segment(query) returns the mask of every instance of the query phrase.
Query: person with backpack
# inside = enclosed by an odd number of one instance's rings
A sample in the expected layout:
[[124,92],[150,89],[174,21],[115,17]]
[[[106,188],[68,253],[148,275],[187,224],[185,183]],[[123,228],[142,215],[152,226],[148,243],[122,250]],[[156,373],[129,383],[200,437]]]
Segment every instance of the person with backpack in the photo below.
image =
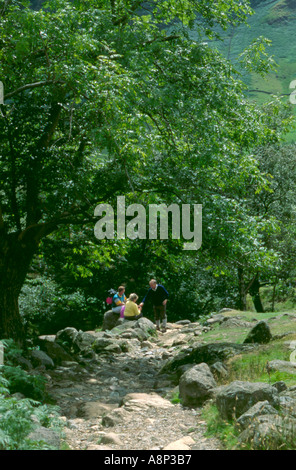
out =
[[126,300],[125,291],[125,287],[123,286],[119,286],[118,291],[113,297],[112,304],[112,310],[115,314],[116,313],[120,314],[121,309],[124,304],[125,306]]
[[148,301],[151,301],[153,308],[155,321],[157,330],[160,330],[160,322],[162,325],[162,332],[166,332],[167,318],[166,310],[166,306],[169,295],[168,291],[164,287],[163,285],[157,283],[156,279],[151,279],[149,283],[150,287],[148,291],[139,306],[139,307],[143,307],[144,303]]

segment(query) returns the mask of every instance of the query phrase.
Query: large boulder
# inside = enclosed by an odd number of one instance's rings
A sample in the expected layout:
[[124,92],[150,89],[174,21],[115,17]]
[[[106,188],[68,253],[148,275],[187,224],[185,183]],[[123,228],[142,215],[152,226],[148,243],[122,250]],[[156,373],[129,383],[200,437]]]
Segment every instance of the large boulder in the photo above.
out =
[[296,446],[295,438],[296,432],[296,419],[287,416],[283,417],[277,414],[269,414],[257,416],[247,428],[239,435],[239,439],[241,446],[246,444],[251,445],[253,450],[295,450]]
[[294,362],[281,360],[275,359],[276,360],[269,361],[266,366],[266,367],[269,372],[274,371],[284,372],[289,374],[296,375],[296,363]]
[[260,321],[252,328],[244,341],[245,344],[252,343],[265,344],[270,342],[272,338],[272,336],[269,325],[264,321]]
[[93,356],[93,351],[92,346],[96,339],[98,335],[93,332],[84,332],[80,330],[78,331],[72,327],[68,327],[56,333],[55,342],[64,348],[68,354],[80,354],[84,356]]
[[53,369],[54,367],[54,363],[52,359],[43,351],[39,350],[32,350],[30,353],[30,359],[34,367],[44,367],[47,369]]
[[57,332],[55,340],[58,344],[62,345],[67,351],[72,350],[73,348],[74,343],[78,335],[78,331],[75,328],[71,327],[66,327],[66,328]]
[[198,406],[204,403],[208,399],[212,397],[214,393],[214,390],[217,385],[215,380],[208,365],[204,363],[202,363],[189,369],[181,376],[179,386],[179,394],[181,402],[184,406]]
[[[119,324],[118,324],[113,328],[111,334],[120,336],[135,338],[142,342],[147,340],[150,336],[155,334],[156,330],[154,323],[147,318],[143,317],[139,319],[134,321],[126,320]],[[129,333],[129,335],[126,334]]]
[[147,336],[150,336],[156,333],[156,327],[152,321],[147,318],[143,317],[141,317],[141,318],[137,320],[135,324],[135,328],[139,328],[145,332]]
[[80,330],[77,335],[74,341],[74,344],[76,348],[79,352],[83,352],[88,351],[91,349],[94,342],[97,336],[96,334],[87,332],[84,332]]
[[253,345],[230,343],[210,343],[208,344],[200,344],[194,345],[186,350],[184,350],[172,359],[167,361],[161,372],[172,372],[177,370],[181,366],[188,364],[196,364],[205,363],[209,365],[213,365],[217,362],[222,362],[235,355],[250,351],[254,347]]
[[258,416],[276,414],[278,414],[278,412],[274,407],[270,405],[268,401],[266,400],[267,401],[262,401],[258,402],[239,417],[237,421],[237,425],[241,428],[241,430],[247,429],[254,421]]
[[116,340],[115,338],[97,337],[94,341],[92,347],[94,351],[98,354],[106,350],[107,347],[114,345],[114,342],[116,342]]
[[55,365],[61,365],[63,361],[73,361],[73,357],[59,344],[55,342],[45,339],[39,338],[39,342],[38,343],[40,347],[40,349],[46,353],[53,361]]
[[120,318],[120,314],[118,313],[114,313],[111,309],[104,314],[102,329],[103,331],[112,330],[118,323]]
[[277,389],[268,384],[260,382],[255,383],[240,381],[235,381],[230,384],[225,386],[219,387],[216,394],[216,404],[220,414],[223,419],[231,420],[233,418],[238,418],[259,401],[268,401],[271,406],[278,407],[279,403],[279,395]]

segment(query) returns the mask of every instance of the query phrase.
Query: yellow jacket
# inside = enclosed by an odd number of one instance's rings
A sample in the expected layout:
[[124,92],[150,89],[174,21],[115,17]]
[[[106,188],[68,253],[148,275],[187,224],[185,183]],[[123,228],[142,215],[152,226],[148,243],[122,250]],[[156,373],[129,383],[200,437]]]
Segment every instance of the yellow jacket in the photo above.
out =
[[125,317],[132,317],[136,316],[140,314],[140,312],[136,303],[128,300],[125,307],[124,314]]

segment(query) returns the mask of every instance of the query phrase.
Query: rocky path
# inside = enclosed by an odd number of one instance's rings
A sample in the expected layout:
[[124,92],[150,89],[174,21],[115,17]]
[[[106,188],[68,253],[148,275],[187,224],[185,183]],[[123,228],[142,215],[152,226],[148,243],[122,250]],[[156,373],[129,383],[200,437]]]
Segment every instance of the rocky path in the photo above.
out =
[[172,329],[148,341],[141,342],[134,340],[134,344],[130,351],[123,354],[100,354],[98,361],[86,360],[83,366],[75,362],[68,362],[50,372],[49,391],[55,398],[65,421],[65,446],[71,450],[218,450],[222,447],[218,440],[205,437],[206,425],[201,416],[201,410],[185,408],[178,403],[172,404],[171,399],[174,394],[174,385],[157,374],[170,353],[170,345],[182,340],[181,336],[176,337],[176,331]]

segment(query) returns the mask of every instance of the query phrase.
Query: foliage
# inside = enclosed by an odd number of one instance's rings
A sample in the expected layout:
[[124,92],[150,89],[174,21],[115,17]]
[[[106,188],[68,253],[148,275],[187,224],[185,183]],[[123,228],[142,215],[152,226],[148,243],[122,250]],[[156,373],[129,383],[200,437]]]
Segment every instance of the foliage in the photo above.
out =
[[[37,375],[30,375],[19,366],[13,366],[16,357],[21,352],[12,340],[4,340],[5,352],[5,365],[0,366],[0,413],[1,417],[0,424],[0,449],[11,450],[34,450],[49,449],[48,445],[41,441],[33,441],[28,438],[29,433],[39,426],[53,429],[60,433],[62,424],[59,418],[58,408],[55,406],[44,404],[36,400],[44,400],[45,396],[45,381],[44,377]],[[15,393],[20,393],[28,397],[21,399],[10,396]]]
[[36,419],[40,425],[47,427],[53,427],[57,430],[61,431],[61,425],[59,421],[56,408],[47,406],[40,406],[40,403],[27,399],[23,399],[19,400],[13,397],[6,397],[0,393],[0,412],[1,416],[0,427],[0,449],[11,450],[48,450],[50,447],[41,441],[33,441],[28,438],[29,433],[36,427]]
[[[150,273],[164,280],[172,292],[181,290],[180,295],[172,298],[180,306],[185,287],[174,288],[179,262],[185,277],[182,259],[189,267],[196,254],[182,251],[184,236],[177,240],[138,242],[134,250],[134,241],[98,240],[94,238],[94,209],[100,201],[116,207],[116,196],[124,194],[128,204],[203,204],[203,243],[199,284],[205,286],[202,273],[212,274],[212,286],[220,275],[235,279],[238,263],[249,268],[252,275],[275,263],[277,252],[264,243],[265,236],[278,229],[273,217],[262,219],[248,205],[248,195],[268,191],[268,179],[259,170],[254,148],[279,141],[286,120],[271,121],[270,114],[279,115],[280,102],[272,100],[269,113],[244,98],[245,87],[233,65],[206,42],[205,37],[213,37],[217,25],[223,29],[243,23],[252,12],[248,4],[230,0],[204,2],[171,0],[159,3],[102,0],[93,2],[53,0],[34,12],[26,2],[14,0],[3,8],[0,24],[2,33],[0,74],[5,86],[5,105],[1,107],[0,131],[2,138],[2,151],[0,163],[1,192],[0,241],[0,269],[1,295],[14,297],[0,304],[13,306],[1,316],[0,331],[7,336],[11,327],[5,316],[19,315],[15,305],[30,266],[43,240],[48,237],[43,246],[46,258],[53,260],[56,249],[58,258],[53,261],[55,276],[68,278],[66,295],[74,295],[69,285],[85,289],[87,299],[96,297],[95,286],[101,291],[98,297],[100,307],[107,289],[126,280],[128,288],[134,286],[142,293],[146,288]],[[185,297],[195,310],[214,307],[220,302],[224,281],[219,282],[218,293],[197,292],[198,286],[193,277]],[[260,57],[249,52],[247,63],[257,68],[263,63]],[[83,314],[88,310],[79,290],[75,300]],[[12,337],[21,334],[11,330]]]
[[100,323],[99,306],[98,300],[94,297],[86,296],[85,292],[81,287],[76,289],[70,288],[64,289],[48,277],[41,276],[34,279],[28,279],[24,285],[20,297],[20,310],[27,332],[30,336],[34,335],[53,334],[67,326],[71,326],[80,329],[87,329],[95,326]]
[[17,392],[22,394],[26,397],[35,400],[43,401],[47,398],[46,387],[45,389],[46,379],[44,376],[37,374],[30,374],[26,371],[22,369],[20,365],[16,365],[17,357],[22,354],[22,350],[19,349],[13,340],[3,340],[2,343],[4,344],[5,364],[1,366],[1,377],[3,378],[5,386],[10,394],[17,393]]

